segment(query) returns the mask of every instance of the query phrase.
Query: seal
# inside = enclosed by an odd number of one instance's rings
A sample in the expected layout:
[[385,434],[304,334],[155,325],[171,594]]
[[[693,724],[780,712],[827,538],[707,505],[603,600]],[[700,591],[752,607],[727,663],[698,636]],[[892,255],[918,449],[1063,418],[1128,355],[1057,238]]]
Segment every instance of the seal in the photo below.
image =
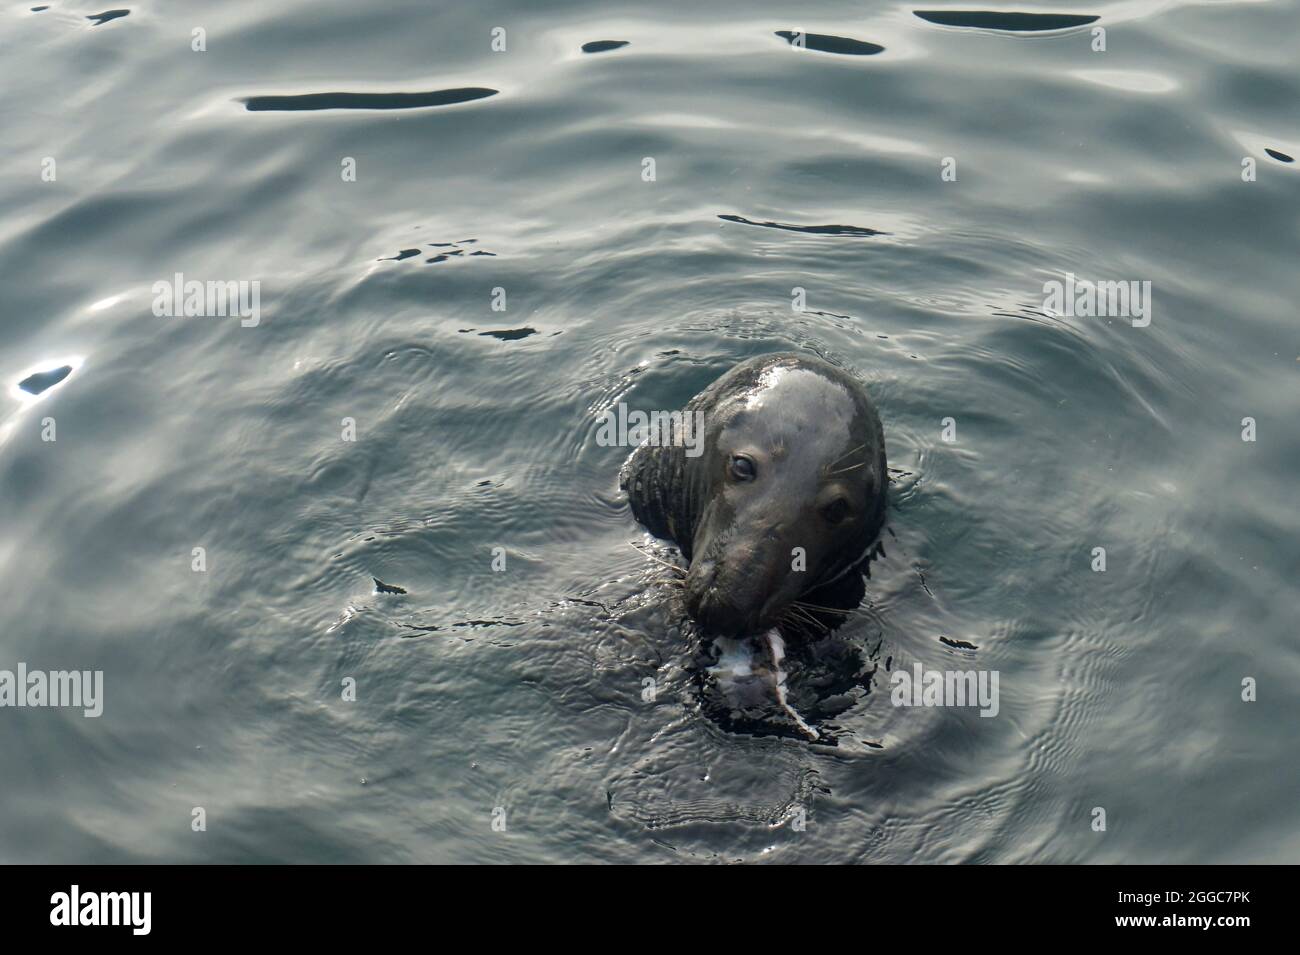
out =
[[[690,565],[685,580],[686,611],[708,632],[725,637],[751,637],[782,626],[796,632],[819,612],[847,613],[860,603],[866,591],[863,579],[885,519],[887,466],[882,423],[862,383],[850,372],[819,358],[796,353],[760,356],[741,363],[695,397],[673,421],[673,439],[644,443],[630,456],[619,477],[636,519],[656,537],[674,542]],[[683,422],[701,420],[704,434],[692,457],[682,434]]]

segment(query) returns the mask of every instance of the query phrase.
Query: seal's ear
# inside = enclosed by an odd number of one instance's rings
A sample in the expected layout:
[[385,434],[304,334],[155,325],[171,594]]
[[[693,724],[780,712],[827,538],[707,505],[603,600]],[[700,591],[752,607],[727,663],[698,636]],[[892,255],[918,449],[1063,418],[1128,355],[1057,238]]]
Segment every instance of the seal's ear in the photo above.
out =
[[643,445],[635,450],[620,472],[620,487],[627,493],[634,517],[656,537],[675,542],[686,558],[690,559],[691,531],[683,504],[685,500],[685,464],[683,448],[675,445],[661,446]]

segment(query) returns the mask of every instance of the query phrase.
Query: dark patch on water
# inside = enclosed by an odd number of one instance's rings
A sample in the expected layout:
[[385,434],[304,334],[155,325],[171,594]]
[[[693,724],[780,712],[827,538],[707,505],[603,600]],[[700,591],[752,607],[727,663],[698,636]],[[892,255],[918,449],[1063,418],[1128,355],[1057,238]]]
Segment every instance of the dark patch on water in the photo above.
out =
[[407,594],[406,590],[398,586],[386,584],[377,578],[372,576],[376,589],[377,593],[396,594]]
[[597,53],[604,52],[620,48],[628,45],[630,41],[614,40],[601,40],[584,43],[581,49],[585,53]]
[[884,47],[878,44],[844,37],[782,30],[776,31],[776,35],[785,39],[793,46],[821,52],[845,55],[873,55],[884,51]]
[[58,368],[33,374],[29,376],[19,383],[18,388],[33,395],[38,395],[61,382],[69,376],[73,370],[71,366],[65,365]]
[[401,638],[406,639],[416,638],[429,633],[447,632],[468,629],[480,629],[500,627],[518,627],[524,625],[525,621],[513,621],[501,619],[471,619],[443,626],[412,625],[408,623],[407,629],[414,632],[400,634]]
[[1049,14],[995,11],[926,10],[913,12],[917,17],[932,23],[949,26],[977,28],[1015,32],[1039,32],[1059,30],[1092,23],[1101,18],[1097,15]]
[[516,329],[491,330],[479,332],[479,336],[488,336],[497,338],[504,341],[512,341],[522,339],[537,333],[536,329],[529,327],[524,327]]
[[755,221],[736,215],[721,214],[717,217],[726,221],[766,228],[820,235],[852,236],[867,237],[890,234],[869,228],[844,225],[816,225],[804,226],[767,221]]
[[956,649],[969,650],[978,650],[978,647],[972,643],[961,640],[956,640],[940,635],[939,640],[945,645]]
[[243,100],[248,111],[311,111],[337,109],[392,110],[442,106],[472,101],[496,95],[499,91],[494,89],[470,87],[422,92],[362,93],[338,92],[291,95],[254,96]]
[[[437,242],[425,243],[430,248],[442,250],[423,261],[428,264],[434,264],[448,261],[454,257],[487,256],[495,256],[495,254],[484,250],[470,251],[467,256],[467,250],[461,246],[477,243],[479,240],[471,238],[454,242]],[[377,261],[401,261],[415,257],[421,254],[422,248],[407,248],[399,251],[396,256],[381,258]]]
[[1286,163],[1294,163],[1294,157],[1268,147],[1265,147],[1265,152],[1271,157],[1279,161]]
[[49,9],[48,4],[43,6],[38,6],[30,8],[32,12],[41,12]]
[[125,17],[129,15],[130,9],[113,9],[97,14],[87,16],[87,19],[94,21],[94,25],[97,26],[119,18]]

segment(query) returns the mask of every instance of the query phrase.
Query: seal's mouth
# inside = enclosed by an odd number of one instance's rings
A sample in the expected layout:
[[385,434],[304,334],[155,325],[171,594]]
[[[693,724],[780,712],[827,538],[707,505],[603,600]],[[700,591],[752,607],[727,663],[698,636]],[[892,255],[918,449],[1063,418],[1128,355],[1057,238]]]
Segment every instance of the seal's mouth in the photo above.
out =
[[762,610],[747,612],[734,604],[718,588],[709,588],[702,591],[687,590],[686,605],[689,615],[708,632],[718,636],[738,638],[760,634],[775,627],[775,620]]
[[[682,584],[685,610],[707,635],[735,638],[754,637],[778,628],[789,637],[816,637],[835,631],[863,598],[860,578],[856,587],[835,583],[853,569],[836,561],[826,561],[816,552],[810,558],[800,551],[798,566],[793,566],[785,556],[802,550],[793,536],[780,537],[774,529],[758,537],[742,537],[729,530],[721,534],[708,534],[697,540]],[[804,571],[805,559],[812,569]]]
[[750,586],[735,586],[730,575],[718,560],[703,557],[692,563],[686,581],[686,608],[691,617],[709,633],[725,637],[745,637],[760,634],[772,628],[782,609],[777,595],[766,595],[756,591],[752,581],[746,581]]
[[818,637],[838,629],[853,612],[858,600],[847,606],[833,593],[823,590],[822,584],[798,592],[779,585],[775,587],[728,586],[728,574],[721,573],[713,561],[705,560],[692,565],[682,585],[686,611],[702,630],[715,637],[740,638],[757,637],[775,629],[791,636]]
[[758,636],[784,625],[798,625],[801,621],[822,626],[801,607],[798,598],[784,593],[765,593],[743,602],[735,599],[734,590],[718,583],[716,572],[706,569],[704,573],[687,578],[685,590],[686,611],[706,631],[715,636],[738,638]]

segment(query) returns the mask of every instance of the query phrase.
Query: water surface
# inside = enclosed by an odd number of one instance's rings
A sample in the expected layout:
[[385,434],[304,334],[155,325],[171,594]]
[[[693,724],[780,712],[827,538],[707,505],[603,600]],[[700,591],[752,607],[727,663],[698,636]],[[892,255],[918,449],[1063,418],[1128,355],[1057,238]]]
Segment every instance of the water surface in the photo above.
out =
[[[0,666],[104,671],[104,716],[67,709],[0,709],[0,859],[11,862],[665,862],[1283,862],[1300,851],[1296,790],[1298,513],[1297,150],[1296,1],[1048,3],[1006,11],[834,2],[669,7],[634,4],[184,2],[107,9],[63,3],[0,12],[6,157],[0,180]],[[675,409],[740,359],[781,349],[820,354],[859,370],[881,409],[893,475],[886,540],[862,611],[840,635],[881,669],[836,721],[837,747],[729,732],[696,705],[691,632],[675,614],[651,547],[616,492],[624,450],[597,444],[597,415],[614,406]],[[1001,712],[891,707],[882,676],[915,665],[999,671]],[[1153,283],[1151,323],[1047,314],[1042,285],[1065,275]],[[153,284],[178,273],[200,282],[260,282],[260,318],[155,316]],[[1240,699],[1245,677],[1258,680],[1258,703]]]

